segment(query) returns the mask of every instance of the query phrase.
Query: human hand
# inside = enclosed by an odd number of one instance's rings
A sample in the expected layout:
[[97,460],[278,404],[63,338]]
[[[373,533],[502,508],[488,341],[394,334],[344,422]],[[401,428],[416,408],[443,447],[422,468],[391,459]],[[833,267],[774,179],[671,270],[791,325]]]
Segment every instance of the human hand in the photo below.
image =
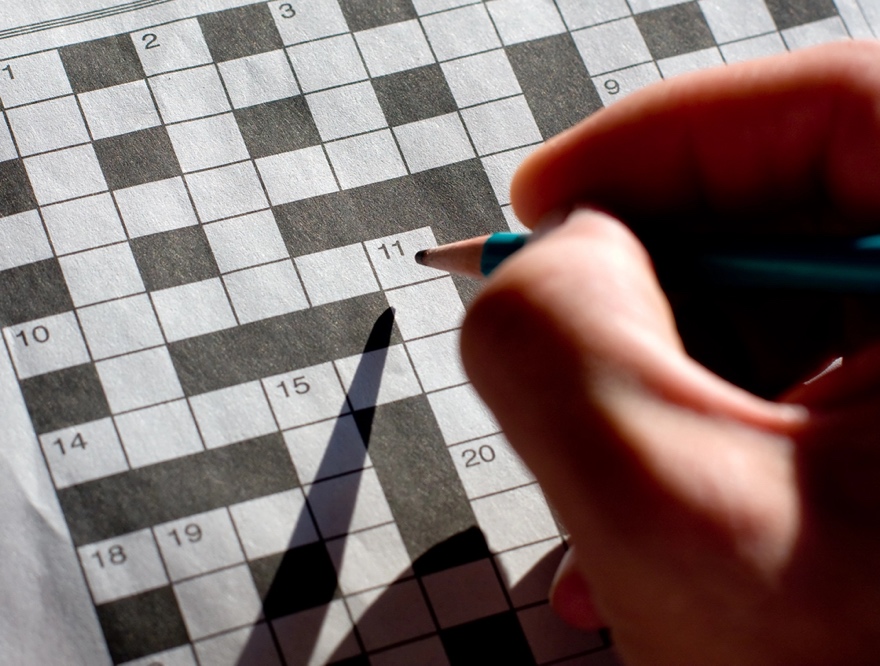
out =
[[[714,345],[701,308],[685,302],[688,339],[683,343],[669,302],[657,283],[648,257],[632,232],[607,214],[584,209],[501,265],[470,309],[461,336],[465,367],[512,443],[536,475],[569,530],[576,555],[563,569],[553,600],[562,615],[582,626],[611,625],[620,654],[630,664],[851,664],[876,662],[880,649],[880,580],[873,568],[880,558],[880,348],[872,345],[871,299],[800,298],[782,294],[715,297],[712,312],[733,315],[747,335]],[[511,198],[521,219],[532,227],[554,210],[585,202],[640,225],[661,222],[691,228],[700,219],[754,231],[877,232],[880,205],[880,45],[851,42],[684,77],[638,92],[541,147],[523,164],[514,181]],[[770,402],[739,388],[692,359],[687,348],[764,394],[787,384],[793,386],[781,400]],[[816,362],[844,351],[843,365],[807,384],[796,383]],[[717,361],[727,352],[742,360],[732,369]],[[804,326],[831,318],[818,335]],[[836,326],[842,312],[858,326]]]

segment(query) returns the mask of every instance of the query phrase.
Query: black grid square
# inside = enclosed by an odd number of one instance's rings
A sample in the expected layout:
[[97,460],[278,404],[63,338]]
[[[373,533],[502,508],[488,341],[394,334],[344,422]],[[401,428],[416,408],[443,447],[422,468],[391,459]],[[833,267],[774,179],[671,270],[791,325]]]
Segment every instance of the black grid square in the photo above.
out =
[[680,55],[716,46],[713,35],[697,2],[688,2],[635,15],[635,20],[653,58],[660,59]]
[[95,151],[110,189],[119,189],[156,181],[180,175],[181,171],[166,129],[160,125],[152,128],[99,140],[94,142]]
[[96,371],[92,364],[85,364],[21,380],[20,386],[35,429],[39,433],[49,432],[66,427],[99,419],[109,415],[109,410],[103,390]]
[[579,54],[571,36],[567,34],[522,43],[507,48],[507,55],[543,138],[547,139],[570,127],[588,115],[602,108],[601,100]]
[[289,98],[236,110],[234,113],[246,145],[252,158],[258,158],[320,144],[320,136],[304,96]]
[[768,9],[778,29],[781,30],[837,16],[839,15],[833,0],[812,0],[808,2],[804,0],[765,0]]
[[349,27],[351,31],[355,32],[393,23],[418,18],[411,0],[340,0],[340,5]]
[[521,627],[513,612],[505,612],[447,629],[441,630],[440,637],[449,659],[450,666],[460,666],[493,663],[508,666],[532,666],[536,663]]
[[374,79],[373,84],[380,104],[390,125],[395,126],[456,111],[456,104],[439,65],[428,66],[397,73]]
[[34,320],[39,318],[72,310],[73,306],[61,269],[56,259],[48,259],[13,268],[0,272],[0,327]]
[[131,38],[127,33],[98,40],[62,47],[59,52],[72,87],[75,93],[81,93],[143,79],[145,75]]
[[283,44],[266,3],[256,3],[215,13],[202,15],[198,19],[206,42],[213,58],[217,63],[282,48]]
[[114,663],[126,662],[143,656],[162,651],[188,643],[188,635],[171,587],[164,587],[131,597],[97,606],[97,613]]
[[168,288],[216,277],[220,273],[203,229],[199,226],[190,226],[168,232],[155,234],[134,239],[130,242],[131,248],[147,290],[151,291]]
[[250,567],[255,584],[263,602],[263,609],[266,619],[274,619],[303,610],[325,604],[333,599],[337,588],[337,579],[335,569],[325,546],[321,541],[287,551],[283,554],[269,556],[250,562]]
[[14,159],[0,162],[0,218],[35,208],[36,204],[30,182],[23,165],[20,160]]

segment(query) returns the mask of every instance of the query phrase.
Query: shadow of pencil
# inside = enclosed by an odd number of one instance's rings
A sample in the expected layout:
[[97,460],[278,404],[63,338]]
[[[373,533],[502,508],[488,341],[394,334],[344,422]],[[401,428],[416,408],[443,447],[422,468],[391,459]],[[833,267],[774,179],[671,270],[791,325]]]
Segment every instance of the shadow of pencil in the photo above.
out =
[[[341,604],[332,604],[340,596],[338,575],[322,539],[300,546],[312,533],[314,502],[323,504],[322,515],[333,524],[332,534],[321,535],[335,542],[334,554],[337,565],[344,560],[348,532],[354,518],[361,475],[370,444],[375,408],[354,408],[376,404],[394,323],[394,312],[389,308],[379,317],[373,327],[314,479],[350,479],[342,491],[328,497],[318,484],[311,487],[285,554],[265,558],[266,571],[268,584],[256,582],[263,601],[263,613],[268,631],[255,629],[237,659],[238,666],[316,666],[323,663],[341,666],[366,666],[371,663],[367,653],[401,649],[395,665],[461,665],[494,663],[515,666],[537,664],[536,657],[516,613],[535,611],[543,618],[548,618],[545,599],[551,578],[565,549],[561,543],[551,549],[513,583],[503,581],[501,571],[492,558],[481,530],[474,525],[433,544],[414,559],[411,568],[386,586],[355,619],[352,629],[331,637]],[[447,605],[460,606],[465,622],[449,623],[434,610],[425,586],[436,574],[477,567],[494,582],[495,603],[487,614],[485,599],[478,598],[482,590],[454,583],[442,592]],[[584,639],[581,653],[606,648],[609,637],[595,634]],[[364,447],[352,447],[353,419]],[[430,643],[433,656],[417,653],[420,645]],[[421,613],[421,623],[413,630],[413,609]],[[339,473],[339,459],[346,461],[346,472]],[[287,621],[296,615],[294,627]],[[266,640],[269,632],[274,647]]]

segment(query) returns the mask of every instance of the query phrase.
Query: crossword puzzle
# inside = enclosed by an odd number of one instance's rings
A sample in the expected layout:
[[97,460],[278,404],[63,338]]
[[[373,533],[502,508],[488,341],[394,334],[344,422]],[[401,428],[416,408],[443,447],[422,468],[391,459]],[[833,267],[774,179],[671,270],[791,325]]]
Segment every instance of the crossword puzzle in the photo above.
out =
[[474,285],[415,264],[411,255],[427,246],[519,226],[509,207],[508,184],[515,166],[540,142],[635,89],[672,75],[850,36],[833,0],[596,0],[294,0],[248,4],[0,61],[0,326],[114,664],[233,664],[614,664],[605,633],[579,634],[563,627],[546,604],[547,586],[566,545],[553,513],[467,382],[457,357],[458,328]]

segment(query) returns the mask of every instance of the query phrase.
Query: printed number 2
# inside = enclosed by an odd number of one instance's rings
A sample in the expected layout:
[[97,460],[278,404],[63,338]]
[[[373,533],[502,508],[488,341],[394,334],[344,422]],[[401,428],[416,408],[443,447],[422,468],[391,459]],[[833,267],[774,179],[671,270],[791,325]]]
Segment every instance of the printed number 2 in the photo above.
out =
[[142,40],[145,44],[145,49],[150,49],[157,48],[161,45],[158,42],[158,36],[154,33],[147,33],[142,36]]
[[281,17],[287,19],[293,18],[296,14],[296,11],[291,3],[283,3],[279,5],[279,9]]

